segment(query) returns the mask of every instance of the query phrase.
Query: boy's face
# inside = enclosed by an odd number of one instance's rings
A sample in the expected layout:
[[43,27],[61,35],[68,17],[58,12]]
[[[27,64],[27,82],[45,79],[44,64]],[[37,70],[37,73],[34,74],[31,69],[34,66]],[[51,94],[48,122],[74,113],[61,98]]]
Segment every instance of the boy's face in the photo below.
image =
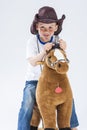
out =
[[52,36],[53,36],[55,31],[57,31],[58,27],[59,26],[55,23],[51,23],[47,24],[45,23],[39,22],[36,24],[36,28],[38,32],[38,34],[39,34],[42,41],[44,42],[48,42]]

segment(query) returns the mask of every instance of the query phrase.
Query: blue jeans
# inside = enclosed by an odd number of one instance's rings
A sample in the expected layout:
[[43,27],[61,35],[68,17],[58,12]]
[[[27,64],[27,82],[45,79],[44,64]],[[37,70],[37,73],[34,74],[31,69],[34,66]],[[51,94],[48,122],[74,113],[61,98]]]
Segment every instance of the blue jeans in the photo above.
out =
[[21,108],[19,112],[18,123],[18,130],[30,130],[30,126],[29,123],[31,119],[34,105],[35,101],[35,93],[37,82],[38,81],[26,81],[25,87],[23,91],[23,100],[21,106]]
[[75,109],[75,106],[74,101],[73,99],[72,112],[70,123],[71,128],[73,128],[79,126],[79,124],[77,116]]
[[[29,124],[31,119],[34,105],[35,101],[35,92],[37,84],[37,81],[26,81],[25,87],[23,91],[23,100],[21,106],[21,110],[20,108],[18,119],[18,129],[16,130],[30,130],[30,124]],[[72,115],[71,120],[71,126],[72,128],[78,126],[79,125],[77,117],[75,111],[75,106],[73,101]]]

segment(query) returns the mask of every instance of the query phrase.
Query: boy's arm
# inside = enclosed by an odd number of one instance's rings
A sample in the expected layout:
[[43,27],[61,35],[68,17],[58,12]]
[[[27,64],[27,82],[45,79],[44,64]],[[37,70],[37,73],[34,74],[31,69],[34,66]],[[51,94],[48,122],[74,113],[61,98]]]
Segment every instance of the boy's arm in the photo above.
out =
[[[44,45],[44,48],[42,52],[41,52],[35,56],[31,57],[27,59],[28,61],[32,66],[36,66],[38,61],[44,60],[43,59],[46,55],[46,51],[49,51],[52,47],[53,46],[55,45],[51,43],[48,43]],[[60,45],[60,46],[64,51],[66,48],[66,42],[64,40],[60,39],[59,41]]]
[[33,66],[36,66],[38,61],[41,61],[46,55],[46,51],[42,51],[42,52],[33,57],[31,57],[27,59],[29,63]]
[[52,43],[48,43],[43,46],[43,51],[41,52],[35,56],[28,58],[28,61],[31,65],[36,66],[38,61],[44,60],[43,59],[46,55],[46,51],[50,50],[52,48],[53,44]]

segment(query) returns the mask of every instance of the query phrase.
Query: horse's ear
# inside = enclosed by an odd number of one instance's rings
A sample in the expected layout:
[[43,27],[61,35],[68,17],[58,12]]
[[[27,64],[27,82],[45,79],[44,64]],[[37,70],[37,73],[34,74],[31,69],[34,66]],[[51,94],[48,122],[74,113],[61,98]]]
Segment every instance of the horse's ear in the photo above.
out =
[[44,63],[44,61],[37,61],[37,63],[35,64],[39,65],[43,65]]
[[57,49],[64,50],[60,48],[60,44],[59,43],[55,43],[54,41],[52,48],[48,51],[46,50],[47,55],[51,50],[53,50],[57,48]]
[[54,41],[54,46],[52,46],[52,49],[56,49],[56,48],[60,49],[60,44],[59,43],[55,43]]
[[52,50],[46,50],[46,54],[47,54]]

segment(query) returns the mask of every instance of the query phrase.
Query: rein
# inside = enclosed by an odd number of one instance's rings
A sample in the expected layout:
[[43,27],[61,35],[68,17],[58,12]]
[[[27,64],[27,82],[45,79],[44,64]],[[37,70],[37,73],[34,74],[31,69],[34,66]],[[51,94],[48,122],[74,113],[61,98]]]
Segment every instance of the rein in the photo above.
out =
[[48,57],[48,61],[51,66],[51,67],[55,67],[53,66],[58,63],[63,62],[69,63],[69,61],[66,57],[66,59],[61,59],[54,62],[51,62],[49,58]]
[[[63,62],[69,63],[69,62],[68,58],[62,59],[56,60],[58,61],[52,62],[51,63],[50,58],[48,58],[48,61],[51,66],[51,67],[55,67],[53,66],[58,63]],[[52,50],[57,48],[58,49],[62,50],[60,47],[59,43],[54,43],[55,45],[51,48],[53,49],[51,49],[46,53],[48,53]]]

